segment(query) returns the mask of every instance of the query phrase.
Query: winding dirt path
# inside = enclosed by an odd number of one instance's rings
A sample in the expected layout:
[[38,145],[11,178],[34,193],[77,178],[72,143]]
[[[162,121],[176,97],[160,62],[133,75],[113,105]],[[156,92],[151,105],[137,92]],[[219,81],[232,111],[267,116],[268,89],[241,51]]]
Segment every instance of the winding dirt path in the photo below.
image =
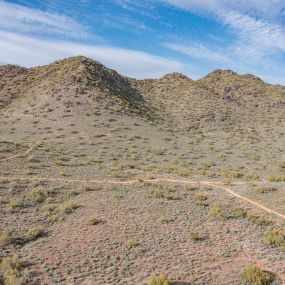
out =
[[20,177],[0,176],[0,180],[4,180],[13,181],[17,180],[20,181],[45,181],[54,182],[73,183],[94,184],[129,185],[141,183],[145,182],[148,183],[153,183],[157,184],[162,183],[169,183],[188,184],[192,184],[190,185],[197,184],[211,186],[222,190],[228,194],[237,198],[251,205],[279,218],[285,220],[285,215],[281,213],[267,207],[260,203],[239,194],[235,192],[229,188],[224,186],[220,183],[208,181],[198,181],[178,179],[165,178],[145,179],[127,180],[123,181],[117,180],[118,181],[112,180],[95,180],[73,179],[58,178],[42,177]]
[[29,149],[22,153],[14,155],[4,158],[0,159],[0,163],[2,161],[6,161],[14,159],[20,157],[24,156],[30,153],[34,148],[35,147],[30,147]]
[[[45,143],[60,142],[61,142],[69,140],[84,138],[94,138],[94,135],[91,135],[93,136],[83,134],[75,137],[65,138],[52,139],[45,141]],[[29,149],[22,153],[14,155],[4,158],[0,159],[0,162],[4,161],[8,161],[14,159],[24,156],[28,155],[30,152],[36,148],[36,146],[33,146],[29,148]],[[103,135],[106,136],[112,136],[112,134],[111,133],[107,133]]]

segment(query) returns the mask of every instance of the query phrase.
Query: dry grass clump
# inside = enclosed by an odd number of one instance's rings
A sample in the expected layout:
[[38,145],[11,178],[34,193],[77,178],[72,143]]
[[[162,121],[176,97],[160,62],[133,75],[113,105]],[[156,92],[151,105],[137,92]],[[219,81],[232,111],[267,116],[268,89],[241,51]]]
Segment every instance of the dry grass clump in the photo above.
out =
[[263,241],[265,245],[271,246],[278,247],[282,248],[282,250],[285,250],[285,236],[282,230],[280,229],[274,228],[269,230],[265,233],[265,235]]
[[195,204],[202,206],[207,206],[208,204],[207,199],[208,201],[208,197],[204,194],[202,193],[198,193],[194,196]]
[[190,239],[193,241],[200,241],[201,239],[201,237],[198,232],[191,231],[190,234]]
[[23,266],[23,263],[16,257],[4,257],[0,263],[0,282],[2,285],[1,280],[3,280],[3,285],[21,285],[23,284],[21,280],[21,270]]
[[249,214],[248,216],[248,220],[253,223],[261,226],[262,224],[262,226],[269,225],[270,223],[270,221],[269,221],[263,217],[262,216],[258,216],[253,214]]
[[272,280],[272,276],[268,273],[256,266],[246,266],[240,275],[243,282],[249,285],[268,285],[270,284]]
[[49,204],[45,205],[42,209],[43,210],[43,214],[47,219],[48,221],[52,223],[56,222],[60,220],[66,215],[68,215],[74,212],[79,206],[79,205],[72,201],[66,201],[61,204],[57,205],[58,204]]
[[34,203],[34,204],[43,203],[45,200],[53,195],[54,195],[54,189],[45,189],[41,187],[36,187],[38,188],[33,189],[28,192],[26,198],[27,196],[28,201]]
[[240,207],[236,207],[234,210],[234,217],[237,218],[244,218],[248,215],[247,214],[246,210]]
[[165,274],[161,273],[160,274],[153,276],[148,283],[148,285],[172,285],[172,282],[170,280]]
[[272,192],[277,190],[277,188],[271,185],[264,185],[260,186],[256,188],[256,192],[260,193],[264,194],[262,193],[267,193]]
[[158,222],[163,223],[161,224],[166,224],[170,223],[174,221],[175,220],[164,215],[163,215],[158,218]]
[[93,219],[89,219],[87,222],[87,225],[97,225],[103,222],[101,221],[103,220],[101,220],[97,218],[91,218]]
[[135,241],[130,239],[131,240],[127,240],[125,243],[126,247],[129,249],[131,249],[136,247],[140,244],[139,243]]
[[4,231],[5,232],[0,232],[0,247],[2,247],[6,246],[10,244],[12,239],[10,232]]
[[33,241],[37,239],[46,235],[46,230],[42,227],[33,227],[29,229],[28,229],[25,234],[25,237],[27,241]]
[[232,186],[233,184],[232,180],[227,178],[223,180],[223,185],[228,186]]
[[8,212],[13,213],[16,209],[17,208],[21,206],[22,204],[22,200],[19,198],[15,199],[17,198],[13,199],[12,199],[6,204],[5,208],[6,212]]
[[217,204],[215,205],[214,206],[210,208],[209,213],[210,216],[216,219],[224,219],[224,212],[221,205]]

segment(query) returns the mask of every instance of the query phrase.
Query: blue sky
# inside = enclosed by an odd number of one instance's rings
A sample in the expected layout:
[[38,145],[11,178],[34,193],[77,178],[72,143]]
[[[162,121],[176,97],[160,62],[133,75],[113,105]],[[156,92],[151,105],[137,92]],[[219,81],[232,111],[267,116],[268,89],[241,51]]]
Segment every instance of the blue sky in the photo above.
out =
[[285,0],[146,0],[142,1],[120,0],[45,0],[14,0],[6,1],[0,0],[0,64],[12,63],[27,66],[42,65],[61,58],[74,55],[85,55],[101,62],[125,75],[140,78],[156,78],[170,72],[182,72],[195,80],[216,69],[231,69],[240,73],[252,73],[259,76],[268,82],[285,84]]

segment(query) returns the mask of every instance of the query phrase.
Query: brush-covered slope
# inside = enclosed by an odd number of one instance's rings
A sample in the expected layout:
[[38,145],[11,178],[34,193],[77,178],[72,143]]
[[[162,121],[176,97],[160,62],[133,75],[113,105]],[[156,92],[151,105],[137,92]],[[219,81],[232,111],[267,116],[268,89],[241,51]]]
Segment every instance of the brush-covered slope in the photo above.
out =
[[121,119],[131,117],[159,123],[171,128],[188,131],[197,130],[204,132],[212,131],[241,132],[249,128],[266,129],[276,123],[280,125],[284,116],[285,100],[285,87],[267,84],[257,77],[250,75],[239,75],[231,71],[216,70],[200,80],[195,81],[182,74],[176,73],[169,74],[159,79],[137,80],[125,77],[95,61],[84,57],[72,57],[44,66],[28,69],[17,66],[9,65],[0,67],[0,108],[4,117],[8,117],[14,114],[14,119],[22,122],[29,123],[36,118],[57,121],[57,126],[69,123],[87,122],[94,120],[112,121],[117,115]]
[[120,75],[115,71],[107,68],[100,63],[84,57],[72,57],[44,66],[27,69],[16,66],[7,65],[0,68],[0,82],[1,86],[0,93],[0,108],[12,111],[16,111],[20,108],[25,114],[36,113],[40,116],[47,116],[46,111],[51,117],[71,114],[75,116],[90,113],[95,113],[99,114],[104,108],[106,113],[111,110],[112,111],[130,114],[150,118],[155,113],[145,104],[144,99],[130,84],[126,78]]

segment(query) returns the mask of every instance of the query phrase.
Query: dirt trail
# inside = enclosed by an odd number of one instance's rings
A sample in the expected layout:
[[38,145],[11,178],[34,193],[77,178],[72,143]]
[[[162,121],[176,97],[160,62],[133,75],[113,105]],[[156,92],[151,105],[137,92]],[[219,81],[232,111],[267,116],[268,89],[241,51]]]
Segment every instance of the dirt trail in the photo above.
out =
[[0,163],[2,161],[6,161],[14,159],[20,157],[24,156],[30,153],[33,149],[33,147],[30,147],[29,149],[22,153],[21,154],[13,155],[12,156],[0,159]]
[[[51,139],[44,142],[46,143],[50,143],[61,142],[69,140],[84,138],[94,138],[94,135],[91,135],[93,136],[83,134],[75,137],[65,138]],[[33,146],[29,148],[29,149],[22,153],[14,155],[1,159],[0,158],[0,162],[15,159],[20,157],[25,156],[30,153],[30,152],[36,148],[36,146]],[[112,136],[112,134],[111,133],[107,133],[103,135],[106,136]]]
[[165,178],[145,179],[139,180],[141,179],[121,181],[120,180],[116,181],[112,180],[95,180],[73,179],[58,178],[42,177],[20,177],[0,176],[0,180],[4,180],[13,181],[18,180],[42,181],[59,182],[68,183],[99,184],[127,185],[135,184],[144,182],[149,183],[169,183],[188,184],[192,184],[190,185],[197,184],[211,186],[222,190],[231,195],[245,202],[270,214],[272,214],[281,219],[285,220],[285,215],[267,207],[253,200],[239,194],[235,192],[227,187],[221,185],[221,183],[214,182],[208,181],[198,181],[178,179]]

